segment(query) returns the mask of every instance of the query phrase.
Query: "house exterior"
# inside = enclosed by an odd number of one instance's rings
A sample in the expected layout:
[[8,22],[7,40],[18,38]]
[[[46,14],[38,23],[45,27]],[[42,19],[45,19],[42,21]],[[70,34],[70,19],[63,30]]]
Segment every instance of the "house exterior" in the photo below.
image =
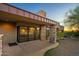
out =
[[9,45],[13,43],[19,43],[31,41],[36,40],[41,40],[41,41],[53,39],[52,41],[55,43],[56,41],[56,35],[57,23],[59,23],[48,18],[46,18],[46,13],[42,11],[38,12],[38,14],[35,14],[19,8],[13,6],[8,4],[2,3],[0,3],[0,35],[3,35],[2,40],[3,47],[5,45]]

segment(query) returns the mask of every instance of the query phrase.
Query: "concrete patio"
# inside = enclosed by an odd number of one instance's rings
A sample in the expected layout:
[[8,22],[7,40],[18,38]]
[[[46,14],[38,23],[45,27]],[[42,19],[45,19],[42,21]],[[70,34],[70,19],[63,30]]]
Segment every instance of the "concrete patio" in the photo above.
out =
[[1,55],[6,56],[41,56],[48,50],[52,48],[54,48],[58,46],[60,44],[58,43],[53,43],[55,44],[51,43],[50,43],[47,41],[36,40],[34,41],[27,42],[21,43],[17,44],[19,45],[13,46],[8,47],[10,46],[3,46],[3,54]]

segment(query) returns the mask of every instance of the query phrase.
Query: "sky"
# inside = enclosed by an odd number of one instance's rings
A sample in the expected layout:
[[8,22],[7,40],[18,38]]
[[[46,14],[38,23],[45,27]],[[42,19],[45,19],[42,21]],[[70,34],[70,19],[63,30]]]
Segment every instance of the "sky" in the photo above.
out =
[[46,12],[46,17],[50,19],[55,20],[55,21],[60,22],[61,25],[64,25],[63,21],[65,17],[66,12],[67,12],[72,9],[76,8],[79,4],[77,3],[8,3],[12,5],[20,8],[28,11],[36,14],[38,11],[43,10]]

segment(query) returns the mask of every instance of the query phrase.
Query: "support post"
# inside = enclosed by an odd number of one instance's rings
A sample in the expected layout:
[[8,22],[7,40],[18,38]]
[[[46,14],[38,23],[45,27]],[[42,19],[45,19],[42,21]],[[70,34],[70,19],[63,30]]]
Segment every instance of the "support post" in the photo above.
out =
[[41,34],[40,37],[41,35],[41,40],[46,40],[46,26],[41,26]]
[[56,26],[54,25],[52,25],[50,31],[50,42],[55,43],[56,43],[57,38],[56,31]]

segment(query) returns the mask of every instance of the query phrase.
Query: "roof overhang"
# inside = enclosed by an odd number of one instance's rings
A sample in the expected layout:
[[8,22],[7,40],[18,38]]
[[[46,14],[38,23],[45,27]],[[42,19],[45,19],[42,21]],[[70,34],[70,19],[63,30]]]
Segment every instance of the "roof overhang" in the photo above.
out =
[[28,18],[17,15],[5,12],[1,11],[0,12],[0,20],[5,21],[9,21],[18,23],[19,22],[27,23],[39,25],[51,25],[49,24],[41,21],[30,19],[32,18]]
[[[54,21],[47,18],[42,17],[38,15],[32,13],[21,9],[7,4],[0,4],[0,21],[3,20],[1,21],[6,21],[17,22],[15,23],[20,22],[21,22],[33,24],[40,25],[56,25],[56,21],[55,23]],[[29,14],[28,18],[27,15],[27,14]]]

